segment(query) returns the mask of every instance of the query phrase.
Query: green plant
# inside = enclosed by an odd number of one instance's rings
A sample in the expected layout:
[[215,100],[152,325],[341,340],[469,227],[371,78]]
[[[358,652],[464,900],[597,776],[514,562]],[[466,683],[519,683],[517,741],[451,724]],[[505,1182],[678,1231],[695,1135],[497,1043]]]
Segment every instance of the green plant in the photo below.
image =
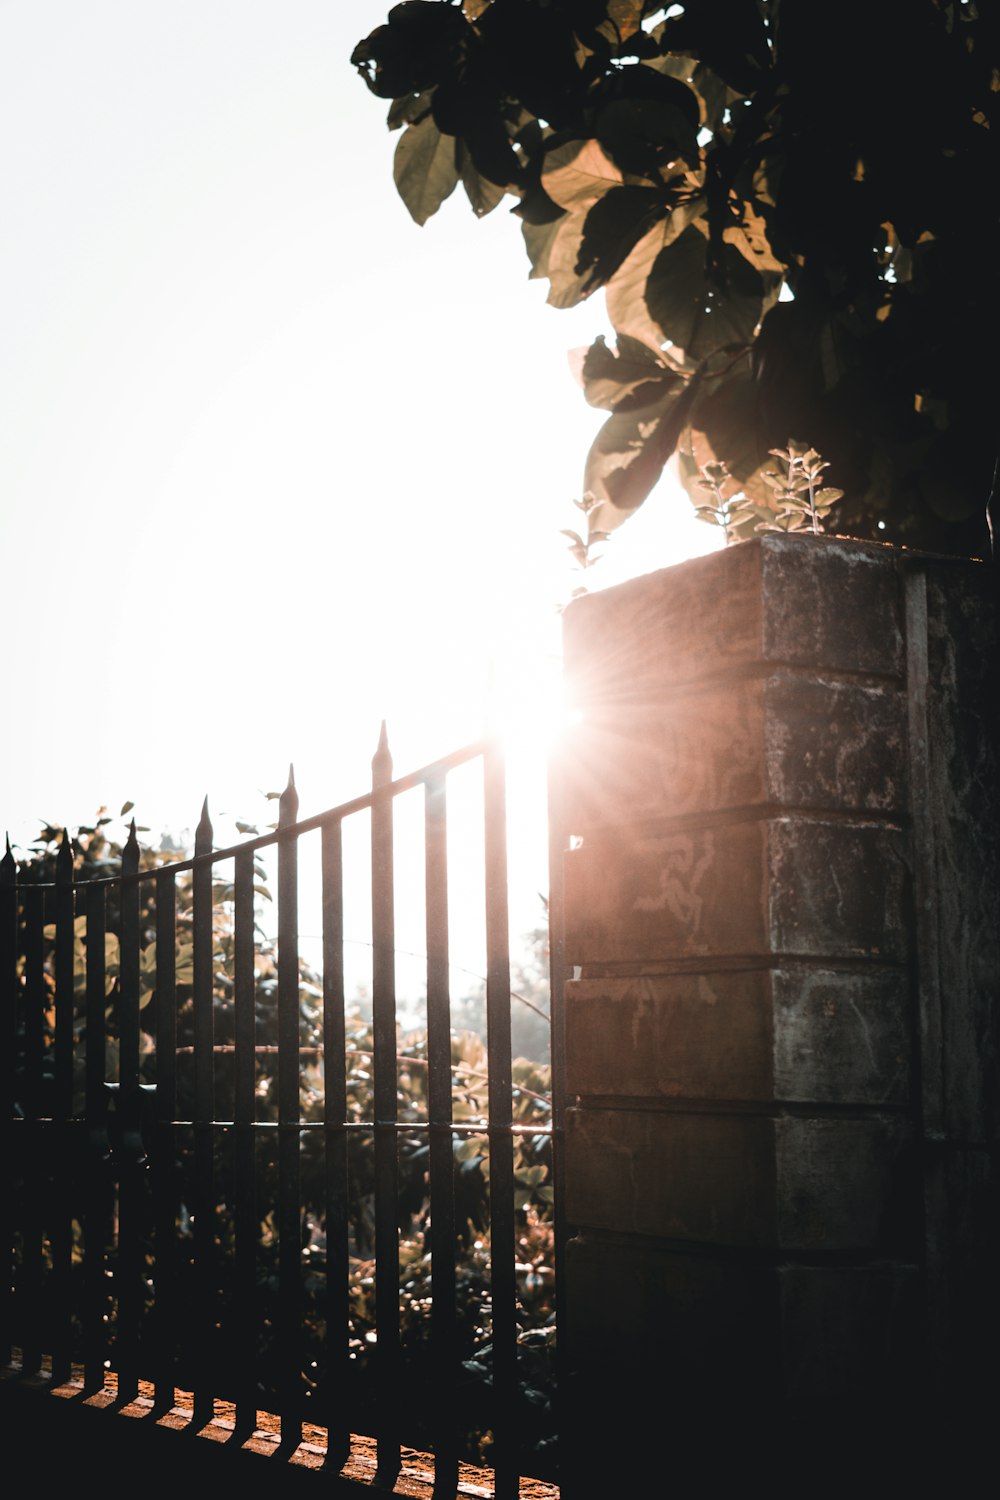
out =
[[700,466],[700,477],[697,482],[698,488],[712,495],[712,502],[696,503],[695,512],[698,519],[722,528],[726,546],[739,538],[738,534],[745,519],[746,498],[739,492],[726,496],[723,492],[724,487],[731,477],[725,464],[719,460]]
[[763,477],[772,489],[777,510],[771,515],[758,506],[759,529],[775,529],[789,532],[810,531],[814,534],[820,534],[821,525],[844,492],[836,487],[820,487],[820,476],[829,466],[812,447],[790,440],[786,449],[771,449],[771,455],[785,462],[787,473],[781,474],[765,469]]
[[[568,549],[578,571],[585,572],[600,560],[602,553],[591,549],[600,547],[608,539],[609,533],[596,528],[594,524],[595,513],[605,504],[588,491],[581,500],[574,500],[573,504],[583,513],[587,523],[586,537],[572,529],[563,529],[561,534],[569,539]],[[573,598],[587,591],[585,585],[581,585],[573,591]]]
[[722,527],[726,544],[763,531],[808,532],[820,535],[821,525],[844,492],[834,487],[820,487],[821,475],[829,466],[813,448],[790,439],[787,448],[771,450],[772,455],[782,460],[787,468],[784,474],[765,469],[763,477],[772,490],[773,504],[761,505],[737,489],[726,496],[724,489],[734,483],[726,465],[718,461],[701,466],[698,486],[712,495],[712,502],[695,505],[698,519]]
[[407,0],[355,48],[352,60],[372,92],[389,103],[388,126],[402,132],[395,155],[395,183],[412,217],[423,225],[461,182],[477,217],[513,198],[533,276],[548,280],[550,305],[568,308],[603,288],[616,345],[596,339],[577,364],[587,401],[609,414],[587,458],[583,488],[604,504],[599,529],[610,532],[642,504],[673,454],[697,503],[703,466],[720,461],[752,502],[771,506],[770,459],[789,431],[804,432],[831,461],[845,493],[829,516],[837,531],[986,556],[985,506],[996,459],[997,373],[984,354],[1000,325],[1000,285],[992,269],[1000,257],[1000,16],[995,8],[959,0],[877,0],[860,10],[836,0],[688,0],[668,6],[641,0]]

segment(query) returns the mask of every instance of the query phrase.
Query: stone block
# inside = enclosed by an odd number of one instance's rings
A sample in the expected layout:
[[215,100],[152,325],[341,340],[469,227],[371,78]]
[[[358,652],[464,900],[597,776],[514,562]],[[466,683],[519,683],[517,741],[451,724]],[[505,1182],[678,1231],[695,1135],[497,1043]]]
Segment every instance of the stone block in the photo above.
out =
[[566,1151],[566,1214],[580,1228],[716,1246],[817,1251],[858,1251],[881,1254],[913,1249],[920,1193],[911,1128],[899,1117],[835,1118],[770,1117],[757,1114],[718,1114],[609,1108],[568,1111]]
[[774,1243],[775,1169],[773,1122],[764,1116],[727,1116],[613,1109],[569,1110],[567,1116],[566,1163],[566,1214],[569,1222],[591,1230],[611,1230],[665,1239],[720,1245],[769,1245]]
[[906,700],[894,684],[868,685],[784,672],[767,677],[737,681],[722,689],[678,691],[656,707],[626,707],[608,711],[593,710],[583,715],[563,756],[560,769],[568,828],[577,835],[602,825],[666,821],[722,811],[772,807],[899,814],[906,806]]
[[582,708],[660,702],[665,687],[758,671],[762,664],[788,664],[830,671],[899,676],[903,670],[902,592],[893,552],[888,548],[837,539],[774,534],[574,600],[564,613],[564,642],[567,673],[572,695]]
[[768,823],[768,884],[771,951],[777,954],[870,958],[892,963],[904,963],[910,954],[905,899],[908,851],[899,833],[876,824],[830,823],[783,817]]
[[769,677],[762,685],[764,699],[763,732],[767,790],[770,801],[782,807],[897,814],[907,807],[906,698],[895,684],[866,685],[786,672]]
[[909,977],[901,970],[839,971],[801,968],[772,972],[773,1025],[773,1091],[775,1099],[790,1102],[859,1105],[905,1105],[911,1097],[912,1061],[912,997]]
[[904,910],[904,854],[897,834],[876,824],[830,823],[810,819],[781,818],[650,835],[635,829],[603,830],[566,855],[567,960],[572,964],[644,963],[715,956],[781,956],[874,958],[886,962],[903,962],[908,954]]
[[885,1105],[901,1105],[907,1101],[910,1081],[909,988],[905,974],[892,971],[839,971],[799,968],[787,971],[766,969],[577,980],[567,984],[567,1087],[571,1094],[600,1097]]
[[564,653],[567,681],[572,699],[582,707],[660,701],[664,688],[753,667],[761,660],[762,635],[760,546],[753,543],[696,559],[572,601],[563,614]]
[[919,1236],[920,1174],[911,1124],[901,1116],[857,1118],[780,1118],[774,1121],[776,1173],[776,1243],[785,1248],[812,1251],[863,1251],[871,1253],[915,1255]]
[[567,1088],[574,1095],[768,1101],[773,1098],[772,975],[763,969],[751,971],[570,981],[566,988]]
[[775,534],[761,539],[762,651],[765,660],[854,673],[901,675],[904,669],[903,591],[893,548],[838,538]]

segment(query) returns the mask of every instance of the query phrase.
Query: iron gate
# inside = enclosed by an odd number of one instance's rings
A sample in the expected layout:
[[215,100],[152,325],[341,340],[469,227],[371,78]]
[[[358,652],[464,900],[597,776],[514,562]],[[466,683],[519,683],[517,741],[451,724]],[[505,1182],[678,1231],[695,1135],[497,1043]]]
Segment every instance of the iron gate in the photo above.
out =
[[[521,1088],[512,1073],[504,769],[500,745],[484,740],[396,781],[383,725],[369,793],[301,822],[291,773],[273,830],[216,851],[206,801],[190,857],[146,869],[133,828],[115,872],[77,871],[80,853],[64,830],[53,880],[39,881],[37,862],[19,871],[9,849],[0,866],[0,973],[5,1159],[2,1360],[18,1359],[21,1379],[81,1380],[84,1394],[113,1385],[119,1406],[149,1389],[156,1412],[174,1407],[179,1389],[192,1393],[194,1428],[212,1421],[219,1399],[235,1403],[235,1442],[252,1433],[262,1408],[278,1414],[283,1452],[296,1450],[306,1421],[325,1428],[328,1468],[345,1464],[353,1431],[377,1439],[378,1482],[392,1487],[404,1441],[433,1451],[436,1496],[454,1492],[471,1441],[494,1470],[496,1495],[516,1494],[521,1472],[553,1477],[551,1426],[534,1442],[552,1384],[525,1372],[551,1361],[555,1318],[552,1276],[534,1278],[535,1318],[525,1289],[525,1233],[534,1236],[531,1269],[559,1273],[561,1077],[559,943],[552,940],[553,1091]],[[482,764],[484,849],[486,1069],[455,1064],[449,974],[448,804],[450,777],[470,763]],[[423,880],[426,917],[426,1048],[400,1057],[395,976],[394,809],[399,797],[423,788]],[[372,965],[370,1022],[351,1011],[345,991],[345,827],[370,819]],[[322,969],[313,974],[301,960],[297,894],[300,842],[312,833],[321,841]],[[277,860],[277,940],[263,939],[255,911],[263,858]],[[470,1218],[469,1180],[480,1194]]]

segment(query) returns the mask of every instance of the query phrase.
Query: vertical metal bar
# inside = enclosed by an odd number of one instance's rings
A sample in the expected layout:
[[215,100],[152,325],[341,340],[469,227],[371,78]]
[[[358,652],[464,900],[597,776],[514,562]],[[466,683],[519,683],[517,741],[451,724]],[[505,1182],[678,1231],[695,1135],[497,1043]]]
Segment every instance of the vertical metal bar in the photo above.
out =
[[11,1174],[0,1192],[0,1340],[0,1361],[6,1366],[11,1360],[13,1338],[14,1204],[13,1191],[17,1154],[22,1147],[15,1121],[15,1059],[18,1005],[20,986],[17,971],[17,933],[18,915],[17,867],[7,838],[6,851],[0,863],[0,1115],[3,1121],[3,1158],[5,1174]]
[[56,925],[55,952],[56,1012],[55,1049],[55,1117],[68,1121],[72,1114],[73,1078],[74,966],[74,862],[72,844],[68,829],[64,829],[56,863]]
[[72,1190],[76,1141],[72,1120],[73,1086],[74,964],[74,865],[72,845],[68,829],[64,828],[56,865],[55,979],[56,993],[54,1109],[57,1146],[55,1167],[56,1183],[52,1242],[54,1333],[52,1356],[52,1383],[60,1384],[71,1376]]
[[254,857],[252,851],[242,851],[236,855],[234,881],[234,984],[235,1040],[234,1151],[236,1259],[235,1270],[238,1337],[239,1384],[236,1394],[236,1425],[239,1433],[250,1432],[256,1425],[257,1333],[256,1300],[257,1226],[255,1184],[255,1128],[256,1108],[255,1085],[254,875]]
[[328,1465],[339,1470],[348,1456],[351,1432],[346,1417],[346,1400],[349,1371],[349,1289],[347,1109],[342,826],[339,819],[322,828],[323,1041],[324,1070],[326,1290],[326,1361],[329,1392],[326,1415],[328,1428]]
[[42,1117],[46,1110],[43,1071],[45,1004],[43,961],[44,892],[37,886],[26,886],[24,890],[25,929],[25,1087],[27,1142],[25,1189],[25,1218],[21,1257],[20,1302],[23,1325],[23,1374],[35,1374],[41,1367],[41,1324],[44,1296],[43,1228],[42,1215],[44,1161]]
[[[194,1423],[198,1430],[213,1419],[217,1365],[215,1273],[214,1070],[214,1027],[212,863],[206,858],[194,867],[192,899],[193,949],[194,1065],[195,1078],[194,1131],[195,1138],[194,1245],[197,1346],[192,1365],[201,1373],[194,1392]],[[195,837],[195,858],[211,854],[213,834],[206,797]]]
[[157,874],[155,888],[156,922],[156,1058],[154,1195],[155,1296],[154,1313],[155,1343],[153,1357],[156,1408],[159,1413],[170,1409],[175,1401],[174,1332],[177,1313],[176,1294],[177,1255],[176,1250],[176,1193],[175,1144],[177,1013],[176,978],[176,876],[167,869]]
[[119,1043],[119,1079],[116,1103],[119,1120],[117,1176],[119,1197],[117,1283],[118,1309],[115,1350],[119,1403],[132,1401],[138,1393],[139,1360],[138,1347],[142,1297],[141,1188],[142,1154],[140,1128],[139,1055],[140,1033],[140,961],[138,868],[140,854],[134,819],[123,851],[120,884],[119,981],[117,995],[117,1015]]
[[107,1209],[106,1177],[108,1146],[106,1120],[105,1069],[105,1005],[106,989],[105,964],[106,894],[104,885],[96,883],[86,887],[86,961],[85,1108],[88,1165],[86,1173],[84,1217],[84,1311],[83,1344],[86,1390],[103,1388],[106,1340],[105,1319],[107,1304],[104,1275]]
[[373,801],[371,819],[372,867],[374,1131],[375,1141],[376,1363],[379,1416],[377,1436],[377,1483],[392,1488],[401,1466],[397,1423],[400,1361],[399,1306],[399,1248],[397,1222],[398,1172],[397,1136],[397,1090],[393,843],[393,801],[377,793],[392,782],[392,760],[384,721],[372,766]]
[[[301,1443],[302,1423],[301,1337],[302,1281],[300,1182],[299,985],[297,909],[297,838],[291,833],[278,843],[278,1099],[279,1167],[279,1381],[284,1396],[281,1414],[281,1446],[287,1450]],[[279,828],[290,828],[296,821],[299,804],[291,766],[287,785],[279,802]]]
[[565,858],[568,842],[560,780],[553,760],[548,765],[549,884],[548,920],[549,926],[550,1028],[552,1094],[552,1159],[555,1295],[557,1336],[555,1409],[557,1434],[564,1430],[563,1416],[567,1398],[564,1354],[566,1322],[565,1250],[568,1239],[564,1190],[565,1173],[564,1152],[565,1111],[567,1107],[565,990],[567,975],[565,952]]
[[492,1323],[492,1349],[495,1451],[495,1494],[498,1500],[519,1494],[515,1449],[517,1382],[515,1241],[509,939],[504,756],[498,741],[488,743],[484,755],[484,803],[486,882],[487,1022],[490,1179]]
[[452,1093],[447,862],[447,811],[445,778],[442,774],[425,784],[425,890],[427,969],[428,1085],[432,1291],[432,1352],[437,1416],[434,1443],[436,1496],[454,1495],[458,1482],[458,1448],[454,1415],[458,1355],[456,1308],[456,1233]]

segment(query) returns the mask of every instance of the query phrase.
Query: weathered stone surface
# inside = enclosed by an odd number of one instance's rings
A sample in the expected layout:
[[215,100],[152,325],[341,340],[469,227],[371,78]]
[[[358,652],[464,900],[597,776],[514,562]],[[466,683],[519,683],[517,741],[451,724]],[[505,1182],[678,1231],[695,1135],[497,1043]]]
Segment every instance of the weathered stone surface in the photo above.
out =
[[712,1244],[760,1246],[774,1244],[775,1164],[773,1122],[764,1116],[725,1116],[607,1109],[569,1110],[566,1149],[566,1211],[569,1221],[582,1227]]
[[683,692],[655,707],[627,707],[588,711],[577,726],[561,766],[567,820],[573,833],[584,834],[592,827],[664,819],[717,810],[761,805],[768,800],[764,746],[763,685],[758,679],[729,684],[724,690]]
[[907,806],[905,695],[893,684],[865,685],[785,672],[768,678],[764,685],[764,749],[768,797],[783,807],[894,813]]
[[905,754],[906,705],[901,691],[893,685],[870,686],[784,672],[766,678],[737,681],[721,689],[680,691],[657,708],[625,707],[608,712],[592,711],[581,720],[561,769],[567,814],[572,832],[584,834],[592,827],[639,821],[658,821],[732,809],[771,806],[825,810],[896,812],[906,805]]
[[762,646],[765,659],[849,672],[900,675],[904,666],[902,589],[893,548],[826,537],[774,535],[762,538]]
[[902,1104],[907,1099],[910,1074],[909,987],[904,973],[796,969],[788,972],[762,969],[624,978],[584,979],[567,984],[567,1085],[570,1093],[590,1096],[768,1102],[776,1100],[867,1105]]
[[719,829],[679,831],[652,838],[625,828],[590,838],[566,856],[567,955],[569,963],[636,961],[720,954],[761,954],[769,952],[766,824],[749,822]]
[[782,817],[768,824],[768,890],[770,913],[770,946],[773,953],[869,958],[903,963],[908,956],[905,896],[907,850],[900,834],[876,824],[829,823]]
[[571,689],[581,706],[659,702],[665,687],[751,670],[763,663],[801,665],[824,671],[900,675],[903,665],[901,588],[892,549],[827,538],[772,535],[572,601],[564,615],[564,637],[567,673]]
[[849,1250],[916,1255],[919,1226],[919,1167],[910,1123],[898,1117],[824,1119],[791,1117],[774,1121],[776,1161],[776,1242],[784,1247],[805,1250]]
[[717,1245],[787,1249],[885,1252],[914,1248],[914,1212],[920,1198],[910,1131],[899,1118],[771,1118],[763,1115],[660,1112],[619,1109],[573,1109],[568,1112],[566,1212],[570,1221],[584,1228]]
[[935,565],[927,571],[927,688],[924,726],[929,749],[922,803],[914,810],[926,874],[923,894],[934,910],[924,918],[935,923],[935,943],[920,956],[935,972],[922,976],[935,988],[941,1016],[939,1037],[943,1096],[940,1115],[948,1135],[970,1142],[1000,1141],[1000,847],[1000,774],[997,720],[1000,713],[1000,648],[987,567]]
[[701,558],[571,601],[563,615],[566,674],[571,695],[581,706],[597,703],[607,706],[660,701],[664,688],[750,667],[761,660],[762,644],[760,546],[753,543]]
[[768,1101],[773,1097],[772,975],[764,970],[735,972],[576,981],[567,985],[567,1085],[571,1094]]
[[788,1102],[879,1105],[902,1105],[910,1098],[913,1044],[910,1018],[911,996],[909,977],[902,971],[846,971],[796,969],[773,972],[773,1085],[775,1098]]
[[[568,961],[584,972],[567,990],[568,1072],[579,1102],[567,1120],[566,1209],[581,1231],[569,1256],[570,1317],[576,1376],[598,1387],[608,1362],[645,1367],[661,1331],[681,1365],[713,1374],[741,1341],[726,1343],[726,1318],[758,1340],[767,1375],[756,1415],[794,1413],[796,1430],[820,1413],[902,1412],[928,1392],[957,1411],[993,1411],[1000,1389],[982,1399],[1000,1319],[1000,957],[998,824],[1000,680],[993,577],[983,566],[825,538],[773,536],[576,602],[565,615],[568,674],[584,711],[575,758],[563,781],[572,831],[583,841],[566,859]],[[635,1268],[636,1283],[606,1317],[602,1290]],[[657,1402],[684,1403],[680,1381],[658,1388]],[[621,1388],[612,1376],[593,1408],[594,1418]],[[621,1399],[623,1417],[640,1398],[638,1385]],[[733,1390],[726,1420],[747,1409]]]
[[897,834],[876,824],[833,823],[782,818],[648,836],[633,829],[602,831],[566,855],[567,955],[570,964],[643,962],[704,956],[797,955],[813,957],[869,957],[891,962],[903,961],[907,954],[903,899],[905,865]]

